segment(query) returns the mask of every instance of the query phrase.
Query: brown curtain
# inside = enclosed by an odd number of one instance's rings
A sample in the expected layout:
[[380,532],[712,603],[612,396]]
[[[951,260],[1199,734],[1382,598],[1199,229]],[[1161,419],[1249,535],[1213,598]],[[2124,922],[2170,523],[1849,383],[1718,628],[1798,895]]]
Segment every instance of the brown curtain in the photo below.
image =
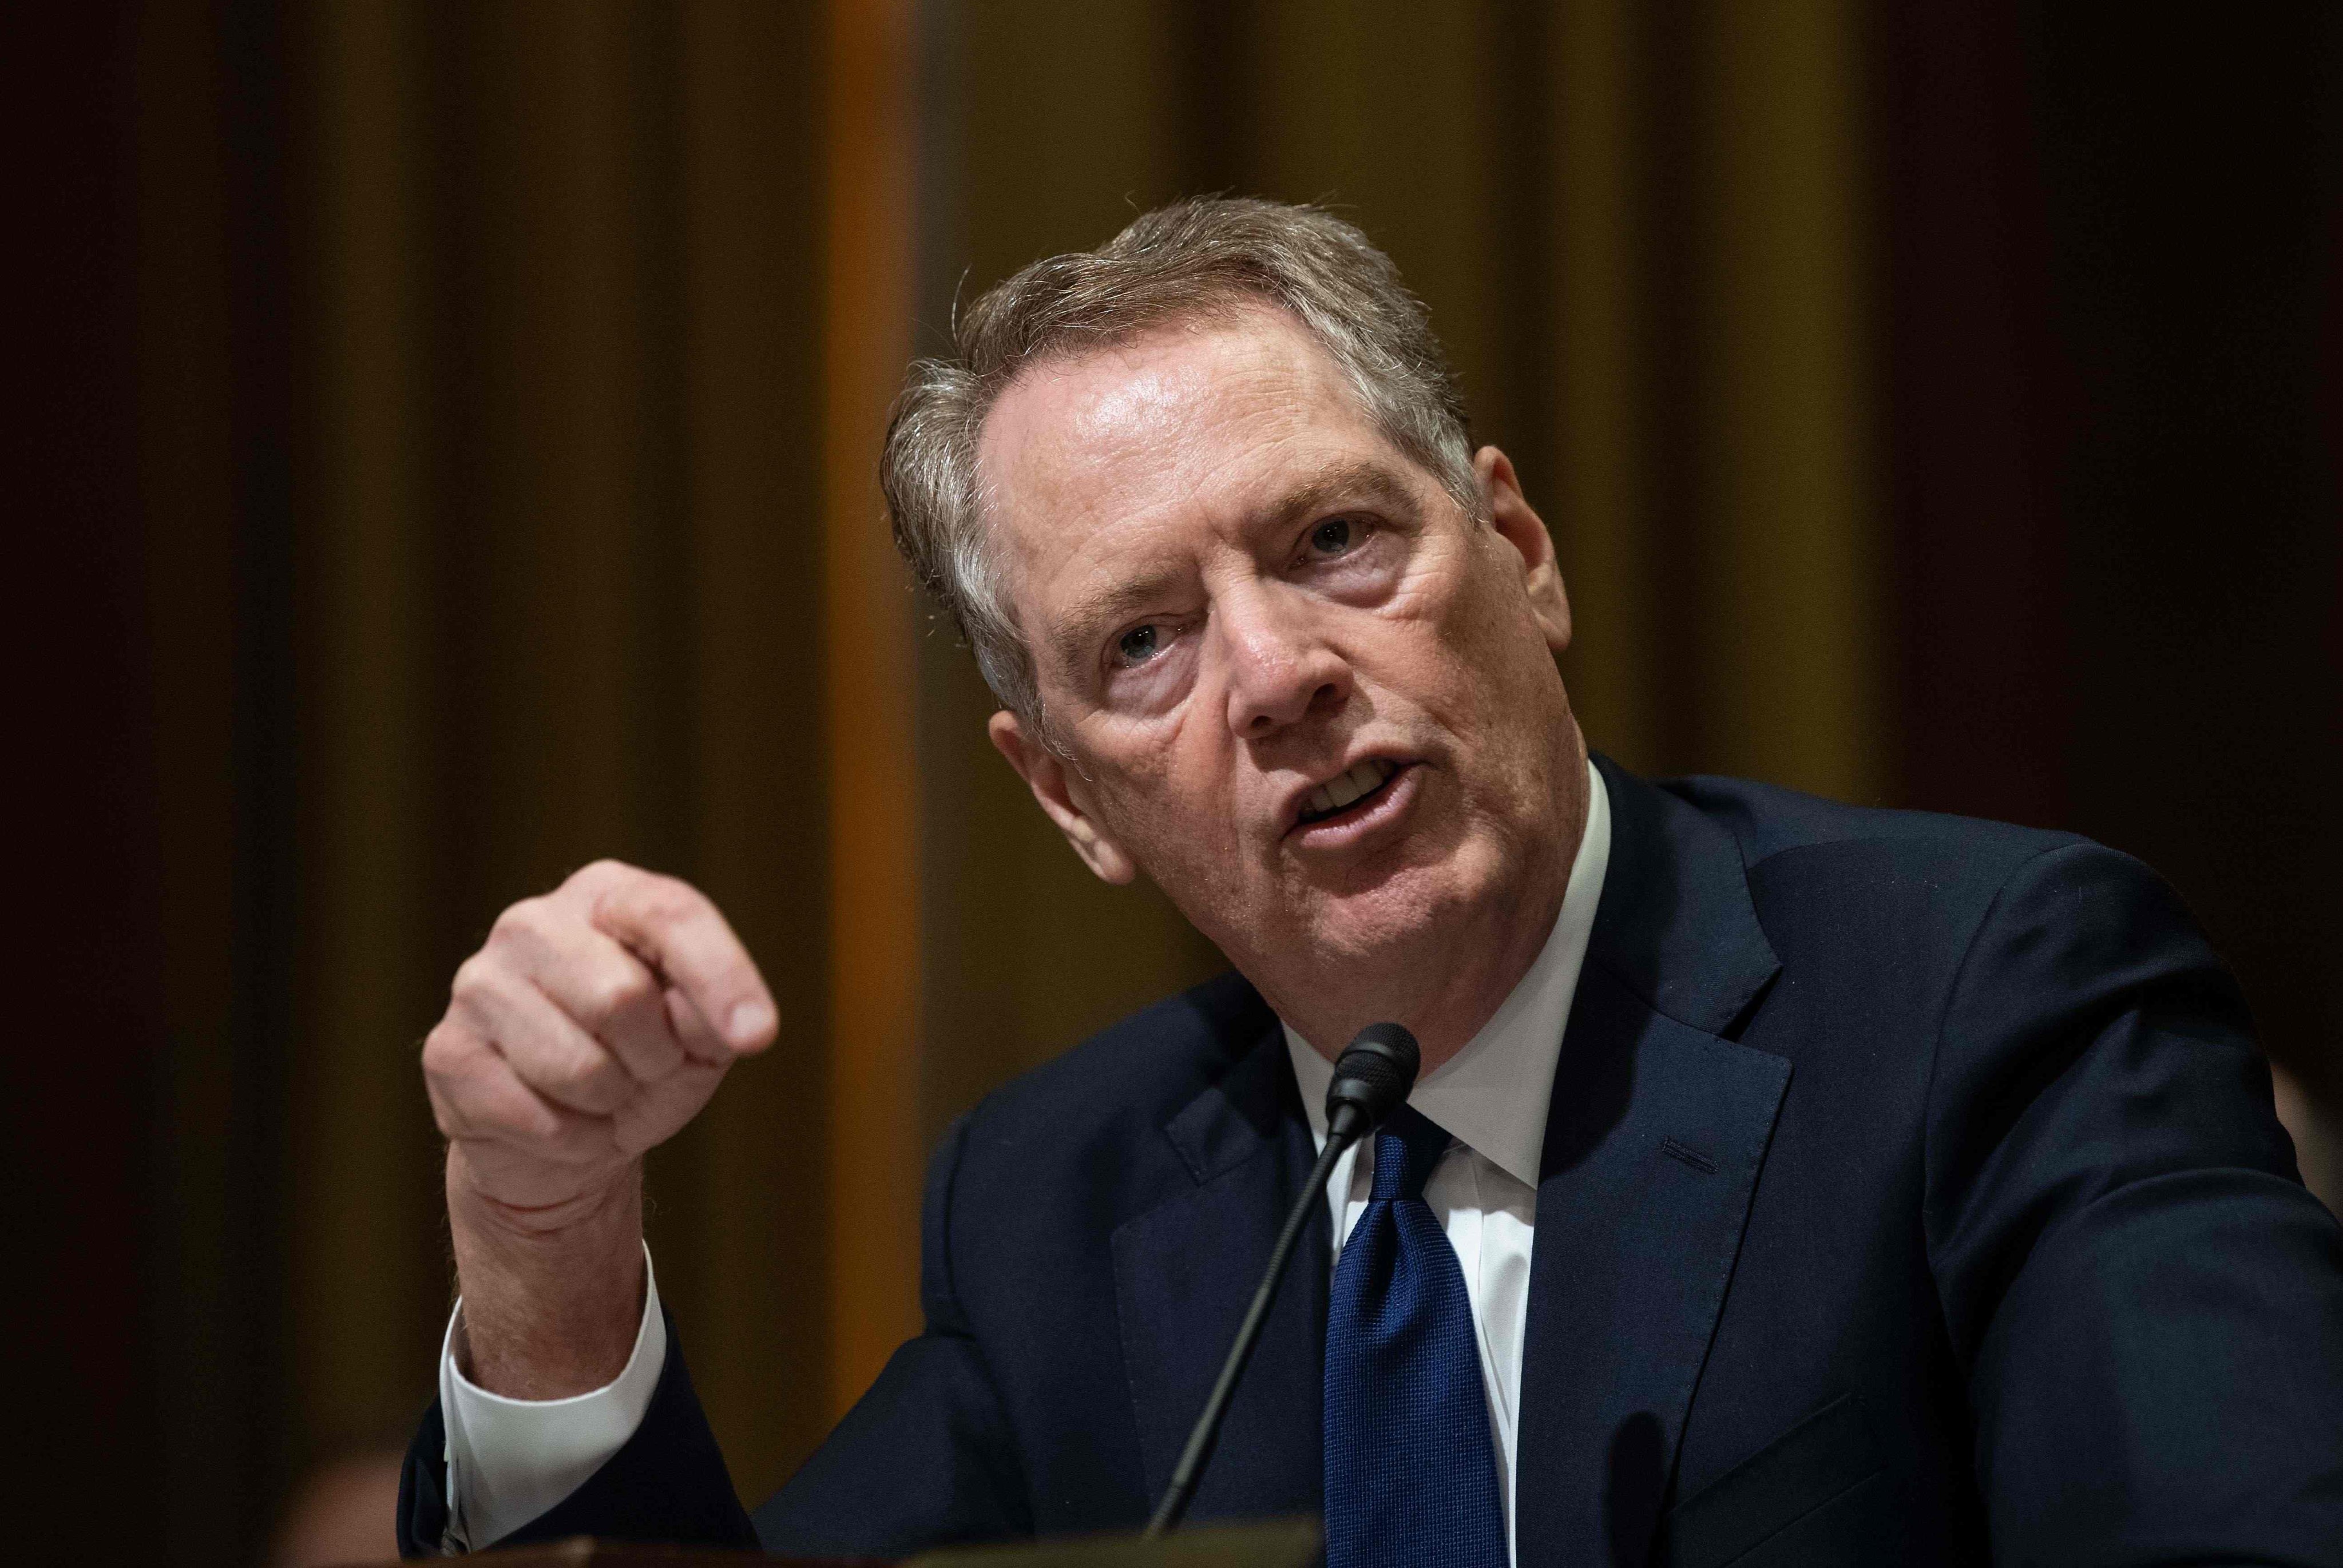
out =
[[[709,1408],[745,1475],[779,1471],[830,1420],[830,759],[826,672],[867,628],[830,624],[824,433],[823,16],[804,7],[426,6],[386,3],[299,10],[258,23],[158,8],[140,28],[141,273],[153,288],[142,348],[156,406],[146,430],[170,839],[174,1040],[166,1107],[183,1265],[169,1301],[173,1525],[188,1549],[236,1529],[308,1454],[394,1437],[426,1401],[447,1290],[436,1145],[415,1062],[456,964],[504,905],[605,854],[676,871],[717,897],[765,968],[789,1019],[785,1042],[654,1161],[652,1235],[662,1279],[710,1369]],[[226,1441],[210,1418],[222,1405],[251,1412]]]
[[397,1442],[427,1398],[450,1282],[417,1043],[497,910],[607,854],[689,876],[727,909],[780,995],[784,1038],[651,1164],[651,1244],[743,1493],[776,1484],[912,1326],[918,1164],[950,1120],[1009,1075],[1221,963],[1160,894],[1090,879],[985,743],[981,683],[888,553],[871,471],[880,418],[908,355],[938,345],[956,299],[1173,195],[1226,189],[1334,203],[1396,256],[1455,355],[1481,437],[1507,447],[1557,538],[1579,625],[1564,668],[1593,742],[1640,769],[1740,771],[1855,799],[1996,814],[2095,833],[2172,874],[2245,977],[2274,1053],[2324,1102],[2343,1105],[2334,789],[2343,689],[2337,558],[2343,25],[2323,9],[2113,40],[2052,8],[1503,0],[832,0],[823,5],[352,4],[63,8],[16,57],[48,267],[26,327],[54,353],[24,508],[59,555],[56,645],[93,651],[38,664],[60,794],[34,848],[59,856],[68,1010],[43,1038],[99,1037],[26,1091],[28,1170],[84,1172],[39,1231],[63,1376],[127,1531],[191,1562],[248,1560],[291,1479],[334,1448]]

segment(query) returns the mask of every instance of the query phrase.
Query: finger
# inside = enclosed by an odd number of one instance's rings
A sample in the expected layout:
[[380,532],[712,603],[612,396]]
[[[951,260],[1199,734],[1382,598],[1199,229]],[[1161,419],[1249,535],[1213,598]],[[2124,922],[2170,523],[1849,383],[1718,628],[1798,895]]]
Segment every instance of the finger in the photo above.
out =
[[689,1060],[729,1065],[736,1054],[682,990],[670,988],[662,995],[669,1027]]
[[580,909],[552,900],[532,900],[512,907],[499,920],[489,945],[498,959],[526,979],[568,1017],[608,1049],[639,1083],[656,1082],[684,1062],[685,1050],[669,1024],[659,976],[627,947],[588,923]]
[[736,1055],[765,1050],[776,1035],[778,1016],[770,993],[749,956],[717,907],[696,890],[679,880],[605,860],[578,872],[564,889],[588,900],[590,922],[642,958],[670,985],[683,991]]
[[528,980],[482,953],[460,969],[450,1011],[490,1043],[527,1087],[559,1106],[589,1115],[608,1116],[642,1088],[616,1054]]
[[667,1141],[706,1104],[733,1059],[728,1050],[722,1061],[693,1060],[623,1106],[611,1119],[615,1142],[619,1152],[630,1158]]
[[448,1141],[487,1141],[522,1151],[555,1164],[590,1166],[621,1156],[611,1119],[584,1115],[550,1101],[529,1089],[491,1041],[468,1026],[450,1019],[435,1029],[424,1046],[424,1068],[437,1123]]

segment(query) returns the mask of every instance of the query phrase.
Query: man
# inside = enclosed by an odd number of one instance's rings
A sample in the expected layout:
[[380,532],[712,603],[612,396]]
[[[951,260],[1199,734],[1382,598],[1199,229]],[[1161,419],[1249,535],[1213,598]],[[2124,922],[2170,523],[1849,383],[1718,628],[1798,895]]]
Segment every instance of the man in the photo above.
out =
[[1332,1563],[2343,1562],[2343,1232],[2299,1184],[2239,995],[2170,893],[2137,864],[2071,836],[1836,806],[1729,779],[1650,786],[1587,754],[1553,659],[1572,628],[1550,539],[1501,452],[1474,450],[1423,309],[1357,231],[1315,210],[1212,200],[1150,213],[1100,252],[1037,263],[966,313],[954,361],[917,367],[890,434],[883,470],[899,542],[966,630],[1001,706],[990,735],[1081,859],[1110,882],[1150,875],[1230,959],[1235,972],[1141,1014],[996,1094],[954,1129],[932,1166],[923,1235],[925,1331],[754,1521],[741,1509],[698,1406],[640,1241],[639,1158],[704,1104],[729,1061],[775,1037],[776,1007],[718,912],[688,887],[606,862],[505,914],[425,1047],[463,1295],[400,1506],[408,1550],[588,1533],[887,1554],[945,1542],[1135,1526],[1159,1495],[1319,1141],[1330,1059],[1367,1022],[1397,1020],[1421,1040],[1424,1071],[1409,1110],[1341,1167],[1230,1411],[1194,1515],[1324,1513]]

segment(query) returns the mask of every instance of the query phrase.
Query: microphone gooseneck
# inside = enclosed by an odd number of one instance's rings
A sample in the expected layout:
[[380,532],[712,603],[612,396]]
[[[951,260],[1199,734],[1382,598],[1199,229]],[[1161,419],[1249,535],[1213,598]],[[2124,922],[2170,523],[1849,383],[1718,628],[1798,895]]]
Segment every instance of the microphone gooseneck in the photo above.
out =
[[1420,1068],[1420,1048],[1410,1031],[1395,1022],[1367,1025],[1337,1059],[1325,1102],[1328,1129],[1327,1139],[1278,1237],[1268,1265],[1212,1390],[1183,1450],[1165,1493],[1144,1532],[1149,1537],[1161,1535],[1178,1523],[1193,1494],[1235,1386],[1257,1340],[1276,1290],[1313,1203],[1319,1201],[1334,1164],[1352,1144],[1370,1132],[1406,1101]]

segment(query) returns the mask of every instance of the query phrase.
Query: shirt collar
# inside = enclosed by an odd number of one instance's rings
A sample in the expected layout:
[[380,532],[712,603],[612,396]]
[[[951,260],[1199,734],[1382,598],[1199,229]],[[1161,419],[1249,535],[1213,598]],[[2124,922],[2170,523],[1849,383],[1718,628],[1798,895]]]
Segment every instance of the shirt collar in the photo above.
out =
[[[1592,931],[1609,859],[1611,826],[1605,785],[1590,762],[1587,819],[1554,926],[1536,959],[1503,1004],[1463,1050],[1416,1086],[1409,1103],[1523,1184],[1536,1187],[1550,1101],[1565,1027]],[[1313,1134],[1322,1143],[1325,1134],[1324,1094],[1332,1076],[1332,1066],[1288,1024],[1283,1031]]]

